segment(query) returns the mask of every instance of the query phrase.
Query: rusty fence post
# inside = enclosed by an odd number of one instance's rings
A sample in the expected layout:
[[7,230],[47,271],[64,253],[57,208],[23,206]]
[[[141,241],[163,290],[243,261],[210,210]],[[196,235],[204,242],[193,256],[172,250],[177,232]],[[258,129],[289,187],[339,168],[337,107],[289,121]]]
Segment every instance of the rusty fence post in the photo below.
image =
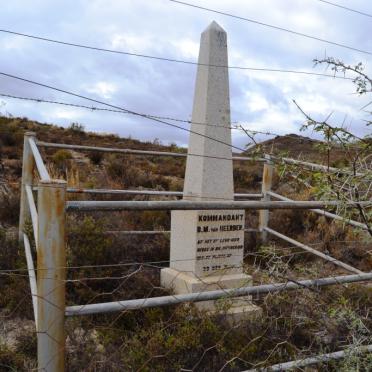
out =
[[[263,196],[262,201],[270,201],[270,195],[267,193],[271,191],[272,185],[273,172],[274,168],[270,155],[265,154],[266,161],[263,168],[262,187],[262,192]],[[263,244],[266,244],[268,239],[268,234],[265,228],[268,227],[269,217],[269,210],[259,210],[259,230],[261,233],[261,239]]]
[[64,372],[65,336],[64,328],[65,314],[65,280],[66,276],[65,237],[65,226],[66,182],[61,180],[52,180],[50,181],[41,181],[38,186],[38,226],[37,272],[38,313],[37,336],[38,358],[38,370],[52,372]]
[[23,237],[24,227],[27,219],[29,215],[29,211],[28,202],[26,191],[26,186],[32,186],[33,179],[33,175],[34,161],[32,153],[29,142],[29,138],[35,138],[37,133],[31,132],[25,132],[24,137],[23,157],[22,166],[21,196],[20,201],[20,206],[19,229],[19,241],[23,244]]

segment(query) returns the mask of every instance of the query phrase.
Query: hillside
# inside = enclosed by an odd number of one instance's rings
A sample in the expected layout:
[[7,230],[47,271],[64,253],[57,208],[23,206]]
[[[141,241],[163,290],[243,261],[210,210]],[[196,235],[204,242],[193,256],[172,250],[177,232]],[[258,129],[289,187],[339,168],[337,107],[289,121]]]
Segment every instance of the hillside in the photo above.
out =
[[[370,310],[372,306],[371,286],[357,284],[320,290],[301,290],[270,295],[254,296],[253,301],[263,309],[259,318],[245,320],[238,328],[188,305],[181,305],[71,318],[66,321],[67,337],[67,365],[69,371],[118,371],[125,365],[128,371],[166,371],[185,370],[202,371],[221,370],[234,372],[248,369],[264,360],[267,365],[314,354],[339,350],[346,345],[372,344]],[[160,211],[97,212],[67,215],[67,289],[66,300],[68,305],[162,296],[171,293],[160,286],[159,269],[169,265],[169,235],[127,235],[119,232],[137,230],[170,230],[170,213]],[[23,271],[26,267],[23,249],[17,243],[17,227],[19,215],[19,189],[21,180],[23,136],[25,131],[34,131],[40,141],[96,146],[179,152],[187,152],[175,145],[165,146],[156,141],[145,142],[113,135],[89,133],[77,124],[65,129],[53,125],[36,123],[23,118],[2,118],[0,122],[0,269],[0,314],[3,324],[0,334],[0,369],[5,365],[8,370],[27,371],[36,367],[36,342],[28,277]],[[109,154],[40,148],[43,158],[52,177],[66,179],[69,187],[84,188],[182,190],[185,165],[184,158]],[[372,241],[365,233],[307,211],[299,210],[278,210],[270,213],[270,227],[316,249],[366,272],[372,271]],[[274,238],[263,245],[257,232],[248,232],[245,237],[245,272],[253,276],[254,285],[348,274],[345,270],[291,245]],[[324,163],[324,156],[317,148],[318,142],[302,136],[290,135],[267,140],[264,144],[264,151]],[[235,192],[257,193],[261,191],[262,163],[237,162],[234,166]],[[307,200],[313,197],[311,191],[295,183],[291,177],[275,174],[273,190],[294,199]],[[172,200],[174,196],[90,195],[68,194],[69,200]],[[251,211],[246,215],[246,227],[257,228],[257,211]],[[340,150],[332,154],[332,165],[345,161],[345,154]],[[356,356],[358,363],[367,371],[372,359]],[[327,367],[331,371],[348,370],[348,365],[334,363]]]
[[[99,152],[84,151],[80,152],[75,151],[41,148],[44,159],[48,165],[49,171],[54,178],[62,178],[67,180],[70,187],[79,188],[93,188],[126,189],[139,188],[178,191],[182,191],[185,168],[185,162],[184,158],[149,156],[142,156],[111,154],[106,154]],[[22,164],[23,134],[27,131],[34,131],[39,141],[103,147],[176,152],[186,153],[186,149],[180,148],[175,145],[166,146],[161,144],[158,140],[151,142],[143,142],[130,138],[123,138],[110,134],[99,134],[87,132],[78,125],[73,125],[68,129],[49,124],[43,124],[27,120],[26,118],[11,118],[1,117],[0,122],[0,162],[1,166],[0,181],[3,186],[12,189],[12,202],[17,204]],[[316,147],[318,142],[305,137],[290,135],[276,138],[263,142],[264,150],[275,154],[290,156],[311,161],[319,161],[319,152]],[[261,188],[262,172],[262,165],[254,162],[236,162],[234,169],[234,176],[235,192],[242,193],[259,193]],[[3,203],[2,215],[9,214],[8,218],[0,218],[0,224],[8,222],[12,224],[17,223],[17,208],[11,208]],[[335,152],[332,157],[332,165],[343,155]],[[289,184],[284,183],[284,188],[292,189]],[[118,198],[112,195],[112,199]]]
[[[260,146],[262,147],[263,151],[267,153],[285,156],[293,158],[321,164],[325,164],[326,162],[325,154],[321,151],[319,151],[319,148],[322,143],[321,141],[302,136],[295,134],[289,134],[287,135],[279,136],[260,142]],[[344,150],[334,145],[330,154],[330,166],[337,166],[345,160]]]

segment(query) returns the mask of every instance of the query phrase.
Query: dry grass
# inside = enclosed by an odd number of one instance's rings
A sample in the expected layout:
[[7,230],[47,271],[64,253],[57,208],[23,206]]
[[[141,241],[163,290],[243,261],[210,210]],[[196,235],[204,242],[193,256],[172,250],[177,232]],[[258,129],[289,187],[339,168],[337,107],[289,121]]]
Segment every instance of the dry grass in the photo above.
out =
[[[349,344],[354,345],[372,343],[370,309],[372,305],[371,287],[364,284],[334,287],[320,291],[302,290],[254,298],[254,302],[262,308],[262,316],[258,319],[248,319],[236,327],[197,311],[193,305],[183,305],[70,319],[66,322],[67,332],[67,363],[69,371],[115,371],[119,370],[164,371],[238,371],[255,366],[259,367],[309,355],[338,350]],[[108,230],[169,230],[170,215],[166,212],[147,211],[147,212],[94,213],[76,216],[72,214],[68,219],[68,266],[75,267],[68,270],[67,304],[76,304],[158,296],[168,293],[160,286],[159,269],[169,263],[169,238],[165,236],[110,236],[103,233]],[[40,140],[87,145],[184,152],[174,145],[165,146],[112,136],[87,133],[74,127],[67,130],[49,125],[42,125],[23,119],[0,118],[0,129],[2,177],[10,191],[0,204],[0,270],[26,268],[23,252],[14,238],[10,238],[6,232],[15,229],[18,219],[18,188],[21,172],[20,160],[24,130],[34,130]],[[182,190],[185,161],[179,158],[108,155],[49,149],[41,151],[52,176],[66,178],[70,187],[119,188],[134,188],[141,187],[163,190]],[[372,271],[371,241],[363,234],[309,212],[293,211],[272,211],[270,219],[271,227],[365,271]],[[332,265],[274,239],[267,247],[260,244],[259,235],[250,233],[245,236],[246,272],[252,274],[256,284],[294,279],[345,274]],[[21,328],[32,317],[31,302],[27,275],[0,275],[0,305],[4,324],[17,321]],[[17,339],[14,347],[10,347],[0,335],[0,370],[29,370],[35,366],[35,340],[33,332],[26,332]],[[262,165],[246,162],[236,165],[234,177],[237,192],[259,192],[262,173]],[[312,141],[291,137],[269,142],[268,147],[278,143],[278,152],[290,145],[294,156],[304,153],[308,160],[319,160],[319,153],[314,151]],[[352,356],[344,361],[319,368],[332,371],[365,370],[372,366],[371,358]],[[287,180],[276,177],[273,184],[278,192],[294,198],[308,199],[309,193],[301,193]],[[123,199],[123,196],[92,196],[69,195],[69,199]],[[248,227],[256,227],[258,214],[250,211],[247,215],[246,223]],[[147,200],[146,196],[125,196],[126,199]],[[142,262],[156,262],[145,266]],[[337,153],[337,161],[343,161]]]

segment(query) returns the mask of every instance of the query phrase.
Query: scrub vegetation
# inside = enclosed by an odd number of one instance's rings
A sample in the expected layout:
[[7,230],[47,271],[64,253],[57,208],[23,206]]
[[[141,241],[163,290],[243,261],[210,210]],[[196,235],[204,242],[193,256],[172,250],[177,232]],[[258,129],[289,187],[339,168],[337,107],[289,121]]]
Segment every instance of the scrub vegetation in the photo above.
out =
[[[313,290],[306,289],[255,297],[252,301],[262,309],[262,314],[233,325],[197,310],[194,305],[189,304],[67,319],[67,371],[241,371],[323,353],[341,350],[351,344],[350,356],[342,360],[316,366],[317,370],[342,371],[366,371],[372,369],[371,355],[357,355],[352,348],[372,343],[371,326],[372,290],[369,284],[356,284]],[[127,235],[107,232],[127,230],[170,230],[170,216],[168,212],[155,211],[133,212],[98,212],[68,216],[67,227],[68,238],[67,257],[68,266],[67,305],[151,297],[170,294],[160,285],[159,269],[169,264],[169,235]],[[50,142],[167,151],[186,153],[184,149],[155,142],[143,142],[108,134],[87,133],[82,125],[76,122],[66,129],[52,125],[33,122],[25,118],[0,117],[0,371],[26,371],[36,368],[36,340],[30,292],[23,249],[17,243],[17,232],[23,137],[24,131],[35,131],[39,140]],[[183,158],[140,156],[49,149],[41,151],[51,176],[66,179],[70,188],[86,188],[182,190],[185,162]],[[270,227],[366,272],[372,271],[372,242],[369,233],[306,211],[284,210],[270,213]],[[252,276],[255,284],[280,282],[348,274],[332,264],[275,239],[263,246],[259,234],[251,232],[245,236],[245,271]],[[288,156],[316,162],[324,160],[317,141],[295,135],[273,138],[264,144],[266,150],[281,156],[285,150]],[[254,162],[239,162],[234,167],[235,192],[260,193],[263,166]],[[273,190],[290,198],[304,200],[316,198],[320,190],[303,187],[290,176],[290,170],[278,164]],[[155,200],[154,196],[68,194],[70,200]],[[335,146],[328,158],[331,166],[338,166],[351,160],[343,148]],[[257,226],[257,212],[247,212],[246,225],[253,228]],[[168,196],[155,198],[162,200],[176,199]],[[227,309],[230,303],[222,303]]]

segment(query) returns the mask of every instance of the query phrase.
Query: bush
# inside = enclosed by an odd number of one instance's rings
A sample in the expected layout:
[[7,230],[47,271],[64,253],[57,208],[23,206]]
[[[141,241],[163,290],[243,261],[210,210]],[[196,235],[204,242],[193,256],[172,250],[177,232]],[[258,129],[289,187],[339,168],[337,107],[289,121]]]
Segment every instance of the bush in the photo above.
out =
[[6,371],[25,371],[23,358],[19,355],[10,350],[9,349],[6,345],[2,344],[0,344],[0,366],[1,370]]
[[36,334],[35,332],[29,333],[31,332],[23,332],[17,339],[17,352],[26,356],[30,358],[34,358],[37,354],[37,339]]
[[75,122],[73,123],[67,128],[71,131],[77,133],[83,133],[85,132],[85,128],[83,124],[80,124]]
[[0,228],[0,270],[12,269],[16,267],[19,259],[19,255],[18,242],[15,240],[7,238],[6,229]]
[[109,252],[111,241],[104,234],[104,225],[102,221],[96,221],[92,216],[86,216],[81,220],[75,220],[71,221],[68,231],[70,232],[69,238],[70,254],[68,258],[69,265],[73,266],[80,265],[93,265],[109,263],[106,258],[110,257]]
[[17,127],[13,125],[9,125],[4,127],[0,130],[0,143],[1,143],[5,146],[17,146],[22,144],[23,140],[23,134],[21,130]]
[[252,171],[251,169],[245,169],[241,167],[236,167],[233,174],[234,176],[234,184],[236,188],[248,188],[255,187],[257,184],[261,179],[262,175]]
[[107,169],[108,174],[112,180],[117,181],[122,185],[126,187],[139,186],[148,187],[149,182],[149,178],[145,171],[142,170],[133,166],[132,159],[127,157],[123,158],[115,157],[111,157]]
[[103,160],[104,156],[103,152],[97,151],[93,151],[89,152],[88,156],[91,161],[94,165],[98,165],[101,164],[102,160]]
[[[22,314],[23,317],[33,317],[33,313],[31,309],[31,297],[27,271],[25,276],[24,273],[11,273],[0,276],[0,286],[1,290],[0,303],[0,308],[5,309],[4,313],[9,312],[13,315]],[[23,248],[19,244],[17,238],[8,238],[5,229],[0,229],[0,270],[16,270],[20,269],[24,270],[26,266],[26,261]]]
[[68,160],[72,159],[72,156],[70,151],[63,149],[61,149],[54,153],[53,157],[52,155],[52,160],[54,163],[59,169],[64,168],[65,168],[66,162]]
[[118,180],[118,181],[122,182],[125,180],[126,176],[126,169],[128,164],[127,163],[124,159],[119,159],[115,156],[110,156],[108,165],[107,170],[107,172],[110,178],[114,180]]
[[12,190],[8,193],[6,192],[2,192],[0,188],[0,223],[12,225],[16,225],[19,219],[20,201],[20,196],[18,190]]

